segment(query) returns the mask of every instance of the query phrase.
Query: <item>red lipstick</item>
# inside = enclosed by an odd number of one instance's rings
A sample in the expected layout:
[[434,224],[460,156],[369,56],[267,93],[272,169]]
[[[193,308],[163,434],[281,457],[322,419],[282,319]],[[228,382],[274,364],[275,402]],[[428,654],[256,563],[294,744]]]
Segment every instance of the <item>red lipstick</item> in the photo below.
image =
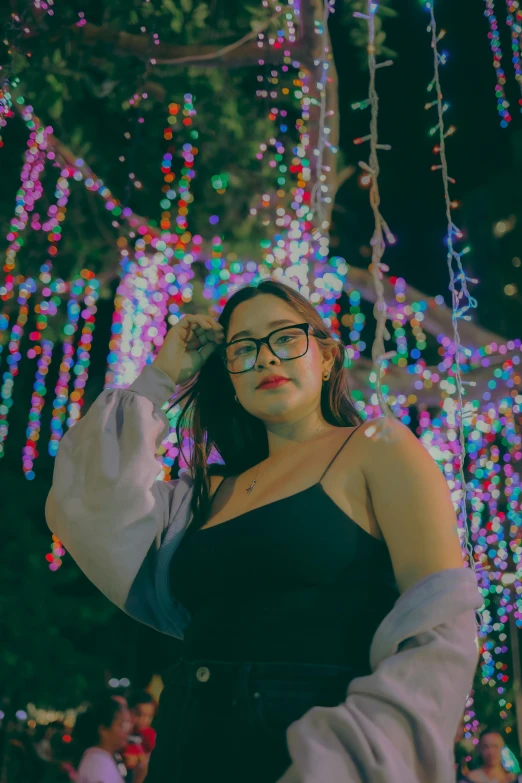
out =
[[266,378],[259,384],[257,388],[266,389],[276,388],[288,382],[289,380],[288,378],[281,376],[271,376]]

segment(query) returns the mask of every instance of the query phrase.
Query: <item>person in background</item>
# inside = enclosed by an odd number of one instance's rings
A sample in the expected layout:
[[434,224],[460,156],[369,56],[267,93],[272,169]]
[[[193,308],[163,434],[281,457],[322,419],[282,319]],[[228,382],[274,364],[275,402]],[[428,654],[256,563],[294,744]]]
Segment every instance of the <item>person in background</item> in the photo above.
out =
[[35,735],[33,743],[35,751],[42,760],[48,762],[52,760],[52,740],[55,735],[63,730],[63,726],[59,721],[55,721],[45,726],[38,726]]
[[115,691],[111,691],[110,695],[113,699],[119,703],[124,707],[128,709],[129,705],[128,704],[128,700],[126,694],[121,690],[117,690]]
[[454,739],[455,776],[456,783],[469,783],[469,768],[467,762],[469,755],[469,750],[464,746],[463,741],[465,731],[462,719]]
[[151,725],[155,715],[157,706],[153,697],[147,692],[143,690],[136,690],[129,696],[129,706],[133,723],[133,729],[123,753],[123,760],[128,771],[134,776],[137,767],[141,761],[147,763],[151,753],[156,743],[156,732]]
[[54,734],[51,740],[51,749],[52,753],[51,760],[40,783],[76,783],[78,776],[76,766],[77,768],[78,759],[75,745],[72,741],[71,735],[66,731],[62,731]]
[[134,783],[134,775],[136,770],[139,769],[140,763],[146,762],[147,758],[142,745],[140,744],[128,743],[122,751],[122,759],[127,771],[126,779],[126,783]]
[[129,701],[129,706],[133,720],[133,732],[130,738],[130,742],[135,742],[142,745],[145,753],[150,754],[155,747],[156,737],[156,732],[151,725],[156,713],[157,706],[153,696],[146,691],[142,690],[138,690],[131,694]]
[[480,756],[480,766],[472,771],[468,773],[468,779],[473,783],[522,783],[522,776],[517,777],[515,774],[507,772],[502,765],[502,752],[505,743],[501,731],[491,728],[487,728],[480,734],[478,748]]
[[[129,698],[129,707],[134,723],[134,734],[139,734],[143,740],[144,732],[146,737],[150,737],[149,730],[156,714],[156,703],[153,696],[145,691],[134,691]],[[155,735],[154,729],[152,729]]]
[[[111,696],[106,696],[95,703],[84,713],[79,716],[75,729],[75,737],[84,750],[78,769],[78,783],[122,783],[126,777],[126,769],[119,755],[126,745],[132,726],[130,711]],[[133,783],[143,783],[147,772],[147,764],[141,761],[134,772]]]

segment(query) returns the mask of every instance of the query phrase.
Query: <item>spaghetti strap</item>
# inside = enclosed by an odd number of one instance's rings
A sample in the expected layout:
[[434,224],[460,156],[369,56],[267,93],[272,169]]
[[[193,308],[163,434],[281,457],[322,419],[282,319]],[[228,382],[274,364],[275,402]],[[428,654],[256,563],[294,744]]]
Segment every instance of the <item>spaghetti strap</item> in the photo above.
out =
[[[328,465],[317,483],[320,484],[323,480],[326,474],[340,453],[344,448],[348,442],[355,433],[362,425],[362,423],[351,431]],[[213,504],[218,493],[228,477],[224,476],[221,481],[214,493],[210,499],[210,503]]]
[[362,425],[362,423],[354,428],[350,433],[343,443],[327,466],[325,470],[317,483],[321,484],[326,474],[339,455],[353,435],[354,435]]

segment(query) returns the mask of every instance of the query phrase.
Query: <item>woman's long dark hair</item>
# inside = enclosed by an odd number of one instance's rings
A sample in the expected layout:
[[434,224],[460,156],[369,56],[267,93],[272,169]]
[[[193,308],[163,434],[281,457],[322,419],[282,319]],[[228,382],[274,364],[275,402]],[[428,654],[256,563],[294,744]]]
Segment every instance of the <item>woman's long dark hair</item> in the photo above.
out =
[[111,695],[105,695],[89,706],[85,712],[79,714],[74,729],[74,739],[80,756],[87,748],[98,745],[100,738],[99,731],[100,727],[110,728],[119,712],[124,709],[122,704],[114,699]]
[[[176,427],[178,443],[182,444],[182,432],[187,429],[191,430],[192,448],[188,461],[194,481],[191,503],[192,520],[191,527],[198,528],[202,526],[208,515],[210,503],[208,476],[214,474],[229,476],[240,474],[268,457],[268,440],[265,426],[261,420],[253,416],[235,401],[233,385],[222,358],[222,352],[218,349],[209,358],[199,373],[177,399],[176,403],[186,400]],[[263,294],[273,295],[290,305],[312,328],[321,349],[334,350],[335,358],[329,380],[323,383],[321,398],[321,409],[324,419],[331,425],[341,427],[357,425],[362,420],[351,400],[342,344],[336,341],[311,303],[297,291],[277,281],[267,280],[254,287],[250,286],[239,289],[228,300],[218,320],[223,327],[226,335],[232,314],[238,305]],[[208,465],[208,458],[213,448],[221,456],[224,465]]]

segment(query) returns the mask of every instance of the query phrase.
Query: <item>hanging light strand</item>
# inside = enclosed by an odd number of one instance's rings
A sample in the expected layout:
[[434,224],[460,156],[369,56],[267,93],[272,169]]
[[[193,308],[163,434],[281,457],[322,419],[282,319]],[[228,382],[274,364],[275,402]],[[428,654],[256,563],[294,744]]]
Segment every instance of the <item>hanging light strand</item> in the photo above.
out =
[[[512,119],[509,110],[510,105],[505,92],[506,76],[502,66],[502,62],[503,56],[498,22],[495,13],[494,0],[485,0],[486,9],[484,13],[490,28],[489,36],[491,49],[493,54],[493,65],[495,70],[497,81],[495,88],[495,93],[497,100],[497,110],[501,118],[500,127],[507,128]],[[429,8],[430,2],[425,5]]]
[[[376,331],[372,349],[372,357],[374,368],[375,386],[378,403],[385,417],[394,417],[384,396],[382,386],[382,378],[387,362],[396,352],[386,352],[384,340],[391,338],[386,326],[387,316],[387,306],[384,294],[383,275],[389,268],[382,261],[386,246],[385,238],[389,244],[395,244],[395,239],[380,211],[380,199],[379,180],[380,168],[378,150],[389,150],[391,146],[380,144],[378,134],[379,98],[376,86],[376,73],[379,66],[376,60],[375,25],[375,15],[378,9],[378,3],[368,0],[366,14],[357,13],[353,16],[366,19],[368,28],[368,63],[370,78],[368,99],[371,115],[369,135],[361,139],[356,139],[354,143],[359,144],[369,140],[370,146],[369,164],[360,163],[361,168],[371,175],[371,183],[369,191],[370,203],[374,218],[374,232],[371,240],[372,258],[370,267],[376,292],[374,315],[376,322]],[[374,427],[368,431],[373,435]]]
[[[462,264],[463,251],[459,253],[455,248],[455,239],[462,234],[453,223],[447,158],[446,153],[446,135],[443,96],[440,78],[440,63],[441,59],[438,49],[439,36],[434,11],[434,3],[430,0],[426,5],[430,18],[431,43],[434,61],[434,78],[432,83],[436,92],[436,104],[438,119],[440,166],[442,176],[448,229],[447,240],[447,261],[450,280],[449,286],[452,296],[452,317],[453,339],[455,354],[454,368],[458,403],[458,434],[461,451],[459,473],[461,485],[461,510],[463,526],[458,530],[462,531],[462,543],[466,551],[471,568],[475,566],[474,552],[469,537],[467,519],[466,487],[467,483],[464,473],[464,461],[466,454],[466,447],[463,416],[464,404],[464,392],[461,362],[462,353],[469,353],[462,346],[457,322],[472,308],[476,308],[477,302],[469,293],[467,284],[469,280],[464,271]],[[454,271],[454,263],[457,267],[457,275]]]
[[[516,80],[522,94],[522,10],[520,6],[519,0],[506,0],[506,22],[509,29],[511,38],[512,60]],[[519,100],[520,110],[522,114],[522,96]]]
[[327,81],[329,77],[329,72],[331,57],[331,49],[328,31],[328,21],[330,14],[334,12],[334,3],[330,0],[325,0],[323,7],[323,16],[321,29],[322,43],[322,58],[320,62],[321,72],[321,79],[317,86],[320,93],[320,109],[318,139],[318,148],[312,152],[316,159],[316,169],[315,180],[312,190],[312,203],[318,225],[325,229],[326,212],[323,203],[331,202],[332,194],[328,192],[327,180],[324,163],[325,149],[330,148],[335,154],[338,150],[330,144],[328,137],[330,130],[326,125],[327,111]]

